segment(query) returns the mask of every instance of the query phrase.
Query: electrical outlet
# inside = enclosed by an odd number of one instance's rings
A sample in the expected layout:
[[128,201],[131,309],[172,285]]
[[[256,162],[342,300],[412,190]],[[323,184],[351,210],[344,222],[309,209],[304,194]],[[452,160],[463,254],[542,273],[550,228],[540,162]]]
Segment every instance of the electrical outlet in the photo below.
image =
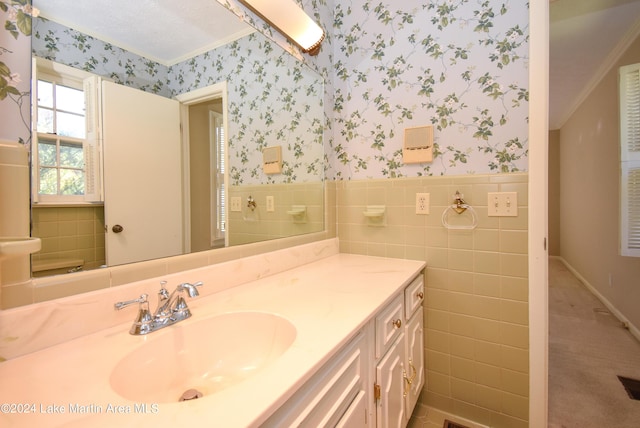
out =
[[508,217],[512,216],[514,217],[518,215],[518,211],[517,192],[488,192],[488,216],[503,216]]
[[416,193],[416,207],[415,212],[419,215],[424,215],[429,214],[429,209],[430,193]]
[[274,196],[266,196],[266,211],[269,212],[273,212],[275,211],[275,207]]
[[241,197],[231,197],[230,200],[230,211],[235,212],[240,212],[241,210]]

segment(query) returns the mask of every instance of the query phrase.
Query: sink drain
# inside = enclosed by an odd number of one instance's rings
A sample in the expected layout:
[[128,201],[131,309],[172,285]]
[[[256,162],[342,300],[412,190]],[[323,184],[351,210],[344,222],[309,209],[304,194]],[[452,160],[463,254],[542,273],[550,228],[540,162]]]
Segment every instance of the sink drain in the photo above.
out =
[[195,389],[189,389],[184,392],[183,393],[179,400],[180,402],[185,401],[197,399],[202,397],[204,395],[203,394]]

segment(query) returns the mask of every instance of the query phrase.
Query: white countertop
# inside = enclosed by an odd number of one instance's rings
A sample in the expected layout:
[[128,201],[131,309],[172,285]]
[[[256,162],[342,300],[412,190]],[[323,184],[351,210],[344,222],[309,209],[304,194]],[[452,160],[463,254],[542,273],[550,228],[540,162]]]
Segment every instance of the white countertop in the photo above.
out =
[[[218,426],[228,428],[258,426],[305,382],[381,308],[417,274],[424,268],[424,262],[344,254],[339,254],[205,297],[187,300],[193,317],[175,326],[183,326],[207,317],[227,312],[256,311],[275,313],[287,319],[295,325],[297,332],[295,340],[289,349],[275,362],[250,378],[224,390],[193,401],[178,403],[147,403],[147,414],[134,407],[141,404],[121,398],[109,385],[110,374],[120,360],[147,339],[170,330],[172,326],[146,336],[132,336],[128,334],[130,322],[0,363],[0,403],[14,403],[9,409],[22,413],[7,413],[6,404],[0,411],[0,427],[16,427],[89,426],[94,427],[189,426]],[[86,414],[78,413],[79,406],[85,406]]]

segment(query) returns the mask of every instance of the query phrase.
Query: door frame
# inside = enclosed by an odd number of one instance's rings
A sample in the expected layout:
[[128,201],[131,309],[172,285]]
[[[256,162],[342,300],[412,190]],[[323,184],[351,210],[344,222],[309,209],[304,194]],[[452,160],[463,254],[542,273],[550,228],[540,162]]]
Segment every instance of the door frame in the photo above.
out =
[[548,421],[548,253],[547,249],[548,233],[548,145],[549,53],[549,1],[534,1],[529,4],[530,21],[529,76],[529,138],[528,229],[529,233],[528,252],[529,264],[529,427],[547,427]]
[[[190,187],[190,174],[189,155],[190,149],[189,126],[189,106],[214,99],[222,98],[223,122],[225,141],[227,148],[225,151],[225,164],[226,166],[224,176],[224,193],[228,196],[228,175],[229,171],[228,141],[228,97],[227,82],[224,81],[175,96],[175,99],[180,102],[182,136],[183,144],[183,153],[184,195],[183,214],[186,219],[190,219],[191,208]],[[185,221],[184,225],[185,247],[191,249],[191,221]],[[229,234],[225,233],[225,247],[229,247]],[[225,204],[226,218],[228,218],[228,204]]]

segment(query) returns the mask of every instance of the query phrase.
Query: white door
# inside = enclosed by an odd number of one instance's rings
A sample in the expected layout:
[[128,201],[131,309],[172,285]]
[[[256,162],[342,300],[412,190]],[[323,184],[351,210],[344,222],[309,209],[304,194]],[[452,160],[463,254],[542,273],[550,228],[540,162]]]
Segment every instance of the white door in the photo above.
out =
[[106,235],[106,259],[109,266],[183,254],[183,231],[180,108],[177,101],[109,82],[102,83],[105,215]]

